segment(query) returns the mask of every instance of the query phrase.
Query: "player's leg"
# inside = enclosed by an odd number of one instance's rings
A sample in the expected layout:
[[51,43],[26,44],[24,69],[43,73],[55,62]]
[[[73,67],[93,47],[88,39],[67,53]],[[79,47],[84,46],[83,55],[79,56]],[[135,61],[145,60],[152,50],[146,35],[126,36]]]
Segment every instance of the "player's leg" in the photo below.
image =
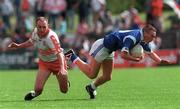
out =
[[93,79],[96,77],[97,77],[101,64],[102,60],[103,60],[107,57],[105,56],[110,54],[108,52],[107,50],[103,45],[103,39],[100,39],[96,41],[92,46],[89,54],[91,55],[87,57],[89,62],[87,63],[83,61],[78,57],[77,56],[74,52],[75,51],[71,50],[66,53],[65,52],[66,57],[70,57],[70,60],[77,65],[80,70],[90,78]]
[[31,100],[36,97],[40,95],[42,93],[43,89],[44,86],[47,80],[51,73],[50,72],[44,65],[43,67],[43,65],[40,61],[41,65],[39,65],[39,67],[35,82],[35,84],[34,91],[29,92],[25,97],[24,99],[27,100]]
[[101,85],[110,80],[111,80],[113,65],[113,60],[111,59],[109,60],[104,60],[102,63],[103,68],[103,72],[101,76],[96,79],[95,81],[90,84],[86,86],[86,90],[87,90],[90,96],[90,99],[94,99],[97,93],[96,91],[97,87]]
[[113,64],[113,60],[104,60],[102,64],[103,70],[103,72],[101,76],[99,77],[93,82],[95,87],[97,87],[101,85],[110,80],[111,80],[112,76]]
[[25,100],[30,100],[38,96],[42,93],[44,85],[45,85],[45,83],[50,75],[52,73],[48,72],[50,71],[44,70],[39,69],[37,74],[36,79],[34,90],[34,91],[29,92],[25,97]]
[[49,70],[44,69],[40,69],[39,68],[38,73],[36,77],[35,88],[34,86],[35,94],[36,96],[40,95],[42,92],[45,84],[51,73]]
[[52,69],[53,67],[52,72],[56,73],[55,74],[59,84],[59,88],[62,93],[67,93],[68,89],[68,88],[70,85],[70,84],[68,80],[68,79],[67,64],[64,56],[63,58],[64,62],[63,60],[64,63],[63,72],[59,72],[60,70],[60,64],[58,60],[58,62],[53,64],[52,67]]
[[101,52],[100,51],[99,55],[96,55],[95,58],[97,61],[102,62],[103,71],[102,76],[98,77],[95,81],[90,84],[86,86],[86,90],[87,90],[89,94],[91,99],[94,99],[96,94],[96,88],[100,85],[111,79],[111,75],[113,67],[113,61],[114,53],[109,53],[107,49],[105,48],[103,48]]
[[69,58],[70,56],[71,61],[76,64],[81,71],[88,77],[92,79],[95,79],[93,78],[97,77],[97,75],[99,71],[101,64],[102,63],[98,63],[95,59],[95,58],[89,55],[88,57],[88,61],[90,62],[87,63],[82,60],[78,57],[76,55],[73,50],[69,50],[66,54],[65,52],[66,58]]
[[56,74],[56,77],[58,81],[60,90],[62,93],[67,93],[68,91],[69,84],[67,72],[66,74],[59,73],[61,74]]
[[83,61],[79,58],[75,61],[75,63],[82,72],[91,79],[92,79],[96,78],[100,69],[101,63],[99,63],[91,56],[90,55],[89,62],[90,63],[87,63]]

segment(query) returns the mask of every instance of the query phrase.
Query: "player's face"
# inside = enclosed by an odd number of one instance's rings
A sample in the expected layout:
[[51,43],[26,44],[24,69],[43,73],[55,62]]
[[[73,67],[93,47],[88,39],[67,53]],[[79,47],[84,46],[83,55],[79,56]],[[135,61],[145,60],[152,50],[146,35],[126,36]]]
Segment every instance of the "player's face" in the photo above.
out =
[[46,34],[48,30],[48,24],[46,20],[38,20],[37,23],[37,31],[40,36],[42,36],[46,35]]
[[148,32],[145,34],[145,40],[146,42],[150,42],[153,41],[153,40],[156,36],[156,32],[152,30]]

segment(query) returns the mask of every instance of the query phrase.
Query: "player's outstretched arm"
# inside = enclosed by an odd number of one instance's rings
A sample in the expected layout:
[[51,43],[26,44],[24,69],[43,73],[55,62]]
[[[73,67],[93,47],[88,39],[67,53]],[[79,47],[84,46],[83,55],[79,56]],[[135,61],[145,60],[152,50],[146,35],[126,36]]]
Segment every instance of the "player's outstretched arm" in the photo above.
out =
[[148,54],[150,58],[154,60],[156,62],[160,64],[173,64],[167,60],[164,60],[159,57],[156,53],[152,52],[153,53]]
[[29,47],[33,45],[33,42],[30,40],[27,41],[23,43],[19,44],[18,44],[14,42],[10,43],[8,46],[9,49],[16,49]]

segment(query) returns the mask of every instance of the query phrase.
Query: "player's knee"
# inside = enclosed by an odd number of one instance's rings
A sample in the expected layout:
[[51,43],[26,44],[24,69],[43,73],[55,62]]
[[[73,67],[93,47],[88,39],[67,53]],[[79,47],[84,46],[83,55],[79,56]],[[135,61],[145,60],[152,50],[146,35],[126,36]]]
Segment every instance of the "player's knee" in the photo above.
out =
[[64,94],[68,92],[68,85],[63,84],[63,86],[61,83],[59,90],[60,88],[60,92],[64,93]]
[[68,92],[68,89],[60,89],[61,92],[65,94]]
[[93,74],[89,76],[90,79],[94,79],[98,76],[94,74]]
[[98,73],[93,71],[88,74],[90,74],[89,77],[91,79],[95,79],[98,75]]

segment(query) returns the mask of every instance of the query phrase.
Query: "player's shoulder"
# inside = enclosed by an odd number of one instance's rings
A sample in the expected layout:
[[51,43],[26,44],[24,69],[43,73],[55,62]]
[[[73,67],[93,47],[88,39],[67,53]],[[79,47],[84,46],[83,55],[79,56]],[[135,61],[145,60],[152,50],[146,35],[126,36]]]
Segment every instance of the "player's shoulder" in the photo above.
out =
[[130,30],[121,30],[117,31],[120,36],[130,36],[128,35],[133,36],[135,36],[133,37],[140,35],[140,29],[132,29]]
[[48,42],[49,41],[54,40],[59,40],[58,37],[58,36],[55,31],[54,32],[51,28],[49,31],[49,33],[47,37]]
[[31,33],[31,38],[35,40],[36,38],[37,40],[37,28],[34,28]]
[[57,36],[57,33],[51,29],[49,29],[49,35],[52,36]]
[[116,32],[123,33],[135,32],[139,32],[141,30],[139,29],[129,29],[125,30],[119,30]]
[[37,28],[35,27],[32,31],[32,33],[37,33]]
[[51,29],[49,29],[49,32],[47,38],[56,37],[57,37],[59,36],[55,33],[57,32],[55,32]]

